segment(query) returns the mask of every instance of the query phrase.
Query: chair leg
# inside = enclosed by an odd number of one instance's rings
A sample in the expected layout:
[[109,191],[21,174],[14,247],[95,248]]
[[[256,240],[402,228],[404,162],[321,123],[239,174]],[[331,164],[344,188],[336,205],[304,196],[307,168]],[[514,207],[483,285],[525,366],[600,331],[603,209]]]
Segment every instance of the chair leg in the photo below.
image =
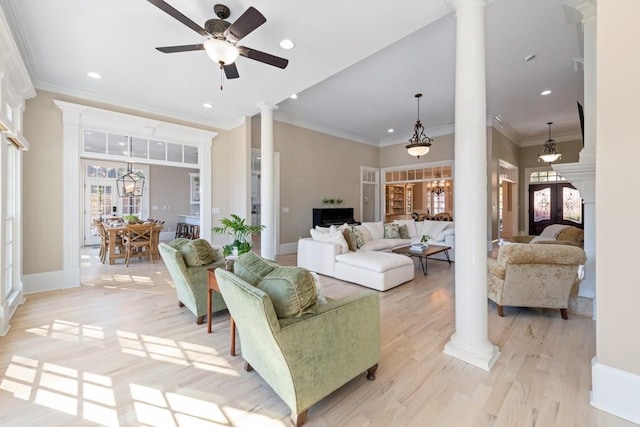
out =
[[497,308],[497,310],[499,317],[504,317],[503,305],[502,307],[502,305],[498,305]]
[[248,372],[252,371],[253,369],[251,365],[247,362],[245,360],[244,369],[247,373]]
[[204,324],[206,319],[206,315],[203,315],[198,317],[197,316],[196,323],[199,325]]
[[378,364],[375,364],[367,370],[367,380],[371,381],[375,380],[375,374],[377,370],[378,366]]
[[294,427],[298,427],[302,425],[306,420],[307,416],[307,409],[305,409],[305,410],[297,414],[291,413],[291,420]]
[[184,307],[184,305],[180,300],[179,303],[179,307],[182,307],[180,308]]
[[568,320],[568,312],[566,308],[561,308],[560,310],[562,319],[567,320]]

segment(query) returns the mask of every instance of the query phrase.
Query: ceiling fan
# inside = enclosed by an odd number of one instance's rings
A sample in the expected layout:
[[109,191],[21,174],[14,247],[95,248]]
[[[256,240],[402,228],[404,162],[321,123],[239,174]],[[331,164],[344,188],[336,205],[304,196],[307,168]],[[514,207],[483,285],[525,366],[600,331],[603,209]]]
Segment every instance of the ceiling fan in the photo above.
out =
[[163,0],[147,0],[151,3],[183,24],[207,39],[200,44],[160,47],[155,48],[160,52],[167,53],[172,53],[201,50],[205,50],[210,58],[219,65],[228,79],[234,79],[240,77],[235,62],[238,56],[242,56],[283,69],[287,67],[289,60],[244,46],[235,46],[239,41],[267,21],[266,19],[255,7],[249,7],[235,22],[230,23],[225,20],[230,16],[230,9],[222,4],[216,4],[213,9],[217,17],[206,21],[203,28]]

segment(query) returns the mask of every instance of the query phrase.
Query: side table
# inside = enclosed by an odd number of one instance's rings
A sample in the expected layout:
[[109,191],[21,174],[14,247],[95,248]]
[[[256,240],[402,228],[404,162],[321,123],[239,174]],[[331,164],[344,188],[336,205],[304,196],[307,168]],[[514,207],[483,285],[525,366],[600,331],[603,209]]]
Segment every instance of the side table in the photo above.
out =
[[[220,290],[218,286],[217,280],[215,276],[215,268],[208,270],[208,284],[207,307],[207,329],[208,333],[212,333],[212,292],[214,291],[220,293]],[[236,330],[234,318],[230,316],[230,355],[235,357],[235,348]]]

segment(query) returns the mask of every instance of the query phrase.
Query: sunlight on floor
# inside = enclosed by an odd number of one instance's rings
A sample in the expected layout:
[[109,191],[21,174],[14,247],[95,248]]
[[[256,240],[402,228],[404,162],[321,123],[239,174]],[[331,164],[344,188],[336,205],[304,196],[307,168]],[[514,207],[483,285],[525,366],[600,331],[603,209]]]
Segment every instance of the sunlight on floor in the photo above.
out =
[[103,341],[105,337],[102,327],[89,325],[82,325],[78,323],[60,320],[56,320],[51,324],[29,329],[25,331],[40,336],[49,337],[65,341],[78,342],[84,342],[93,345],[104,347]]

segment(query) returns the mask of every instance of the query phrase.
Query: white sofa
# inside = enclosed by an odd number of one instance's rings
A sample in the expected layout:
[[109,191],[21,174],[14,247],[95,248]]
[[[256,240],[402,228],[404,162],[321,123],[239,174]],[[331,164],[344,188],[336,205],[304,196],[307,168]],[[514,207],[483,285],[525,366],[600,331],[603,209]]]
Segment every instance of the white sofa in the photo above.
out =
[[[398,220],[393,223],[406,226],[406,238],[384,238],[384,226],[382,222],[366,223],[355,227],[363,235],[358,249],[350,252],[342,231],[347,225],[338,228],[326,229],[319,228],[310,230],[312,237],[299,239],[298,245],[297,264],[312,271],[382,291],[387,290],[413,279],[415,271],[413,260],[407,256],[390,253],[393,249],[409,245],[420,241],[423,235],[430,235],[429,244],[451,246],[449,253],[450,259],[454,261],[454,222]],[[433,257],[446,259],[443,253]]]

